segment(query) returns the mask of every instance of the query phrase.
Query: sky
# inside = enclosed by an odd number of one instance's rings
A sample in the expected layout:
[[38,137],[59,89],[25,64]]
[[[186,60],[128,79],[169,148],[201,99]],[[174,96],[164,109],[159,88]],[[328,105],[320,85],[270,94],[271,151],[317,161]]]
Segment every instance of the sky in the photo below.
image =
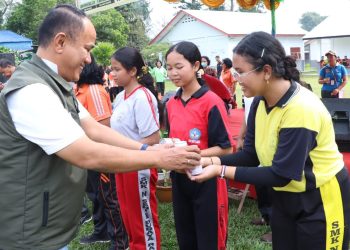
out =
[[[299,20],[303,13],[308,12],[314,12],[318,13],[323,16],[327,16],[335,14],[338,14],[343,11],[347,11],[347,16],[350,9],[350,0],[284,0],[280,5],[280,6],[277,10],[282,17],[287,19],[294,18]],[[149,33],[150,38],[152,38],[161,31],[162,27],[169,22],[178,10],[174,7],[175,5],[167,2],[163,0],[149,0],[152,11],[151,14],[151,29]],[[238,5],[235,1],[237,9]],[[345,27],[348,26],[344,23]],[[225,0],[228,2],[230,0]]]

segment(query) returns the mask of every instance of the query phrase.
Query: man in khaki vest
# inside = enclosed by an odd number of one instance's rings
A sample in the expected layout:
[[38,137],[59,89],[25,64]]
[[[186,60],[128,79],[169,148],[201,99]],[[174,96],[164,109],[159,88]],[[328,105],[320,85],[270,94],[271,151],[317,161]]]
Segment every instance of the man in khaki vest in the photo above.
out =
[[82,11],[69,5],[59,5],[50,11],[39,28],[39,46],[37,54],[29,61],[22,63],[16,70],[0,95],[0,209],[0,249],[22,249],[51,250],[64,249],[74,237],[78,227],[86,179],[85,169],[92,169],[105,172],[123,172],[155,167],[170,169],[184,169],[199,165],[200,156],[197,146],[154,150],[146,149],[148,145],[133,141],[96,122],[76,99],[69,82],[77,81],[84,66],[91,62],[90,53],[95,44],[96,32],[91,22]]

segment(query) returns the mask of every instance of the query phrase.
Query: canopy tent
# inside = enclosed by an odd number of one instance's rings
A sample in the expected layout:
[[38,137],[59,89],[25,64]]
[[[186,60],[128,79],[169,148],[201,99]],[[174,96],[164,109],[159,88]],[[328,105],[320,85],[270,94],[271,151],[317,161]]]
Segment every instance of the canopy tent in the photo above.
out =
[[0,30],[0,46],[2,46],[12,50],[18,51],[31,50],[32,48],[32,40],[30,39],[15,33],[9,30]]

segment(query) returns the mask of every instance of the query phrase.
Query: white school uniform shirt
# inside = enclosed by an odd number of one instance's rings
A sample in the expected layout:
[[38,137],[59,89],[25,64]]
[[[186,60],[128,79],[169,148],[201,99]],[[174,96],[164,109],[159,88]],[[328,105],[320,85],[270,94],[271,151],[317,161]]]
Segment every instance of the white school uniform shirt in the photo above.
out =
[[[110,120],[111,128],[117,131],[125,136],[134,140],[140,141],[141,139],[149,136],[159,130],[158,124],[159,116],[156,97],[147,89],[145,88],[142,89],[140,88],[129,95],[125,100],[125,90],[119,93],[116,97],[113,103],[113,112]],[[148,95],[151,100],[149,100],[144,90],[148,92]],[[152,105],[154,111],[155,117],[154,117],[151,106]]]

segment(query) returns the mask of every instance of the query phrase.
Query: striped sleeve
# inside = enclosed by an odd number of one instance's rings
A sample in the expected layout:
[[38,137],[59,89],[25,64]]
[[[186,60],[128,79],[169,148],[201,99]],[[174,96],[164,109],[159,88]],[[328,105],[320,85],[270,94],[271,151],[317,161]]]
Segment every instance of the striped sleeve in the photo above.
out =
[[100,121],[110,117],[111,115],[111,105],[110,100],[108,94],[102,85],[101,85],[94,84],[89,86],[89,95],[87,99],[88,105],[88,109],[89,113],[93,116],[96,121]]

